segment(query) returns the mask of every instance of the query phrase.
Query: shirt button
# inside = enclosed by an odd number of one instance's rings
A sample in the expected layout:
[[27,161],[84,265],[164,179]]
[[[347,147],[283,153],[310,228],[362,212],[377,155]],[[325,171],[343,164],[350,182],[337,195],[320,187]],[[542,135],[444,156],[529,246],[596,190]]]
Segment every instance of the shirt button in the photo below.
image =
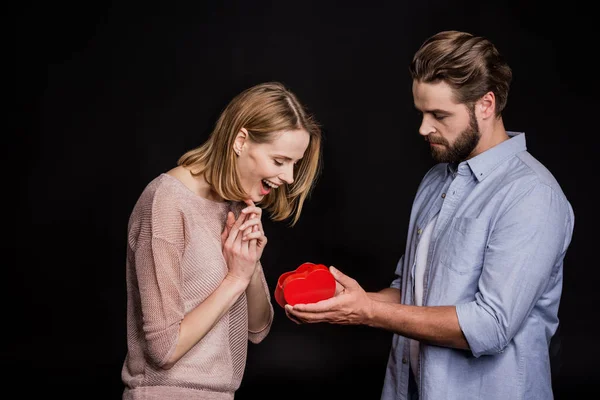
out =
[[418,229],[417,232],[418,235],[421,235],[422,231],[422,229]]
[[407,364],[407,362],[408,362],[406,358],[402,358],[402,362],[403,364]]
[[446,196],[445,192],[444,194],[443,192],[441,195],[442,198],[445,198]]

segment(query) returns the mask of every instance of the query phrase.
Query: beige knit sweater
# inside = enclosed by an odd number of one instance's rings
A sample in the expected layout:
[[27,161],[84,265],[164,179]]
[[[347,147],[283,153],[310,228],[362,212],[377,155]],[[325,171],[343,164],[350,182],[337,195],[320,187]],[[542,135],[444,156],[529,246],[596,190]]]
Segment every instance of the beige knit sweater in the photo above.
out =
[[[125,385],[123,399],[179,399],[232,399],[241,382],[246,362],[248,340],[258,343],[264,339],[270,330],[273,314],[272,306],[269,325],[259,332],[249,332],[246,294],[242,295],[206,336],[199,342],[170,369],[166,370],[161,368],[169,359],[177,344],[180,323],[184,316],[210,295],[219,285],[228,271],[222,252],[220,236],[229,210],[238,215],[243,203],[216,202],[199,197],[177,179],[167,174],[161,174],[144,189],[131,214],[128,227],[128,242],[126,266],[127,298],[127,338],[128,352],[122,368],[122,379]],[[270,296],[264,275],[261,270],[263,285],[269,300]]]

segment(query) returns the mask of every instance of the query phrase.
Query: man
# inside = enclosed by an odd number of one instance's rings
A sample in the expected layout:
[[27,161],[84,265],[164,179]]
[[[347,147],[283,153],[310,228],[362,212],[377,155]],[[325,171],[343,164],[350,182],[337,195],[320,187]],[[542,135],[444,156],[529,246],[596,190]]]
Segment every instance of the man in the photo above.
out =
[[486,399],[553,399],[548,345],[558,326],[558,311],[562,288],[564,257],[572,237],[574,216],[572,208],[552,174],[526,150],[525,134],[505,130],[502,117],[512,76],[511,70],[490,40],[463,32],[445,31],[430,37],[416,53],[410,67],[415,107],[423,114],[419,132],[429,144],[433,158],[438,162],[423,178],[413,202],[405,251],[396,268],[397,279],[388,287],[376,293],[366,293],[356,281],[331,267],[340,288],[334,298],[312,304],[286,306],[286,313],[294,321],[307,323],[364,324],[394,332],[381,399]]

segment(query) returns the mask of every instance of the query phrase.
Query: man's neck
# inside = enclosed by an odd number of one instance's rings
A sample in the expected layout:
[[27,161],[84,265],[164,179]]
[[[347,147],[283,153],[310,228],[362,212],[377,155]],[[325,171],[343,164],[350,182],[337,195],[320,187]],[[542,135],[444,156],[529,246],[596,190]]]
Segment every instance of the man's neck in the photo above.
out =
[[486,151],[507,140],[510,138],[504,126],[502,118],[497,118],[493,122],[486,131],[481,131],[481,137],[479,142],[471,158]]

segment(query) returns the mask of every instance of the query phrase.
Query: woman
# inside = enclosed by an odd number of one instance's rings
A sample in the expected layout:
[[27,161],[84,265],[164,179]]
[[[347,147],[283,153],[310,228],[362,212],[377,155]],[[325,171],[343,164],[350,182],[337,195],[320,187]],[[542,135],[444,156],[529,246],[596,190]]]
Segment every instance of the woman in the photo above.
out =
[[278,82],[270,82],[251,87],[235,97],[222,112],[209,138],[203,145],[184,154],[173,169],[156,177],[143,191],[132,212],[128,226],[127,281],[128,304],[127,309],[128,351],[122,370],[122,378],[125,385],[123,399],[233,399],[235,391],[239,388],[245,367],[248,341],[259,344],[269,332],[273,317],[273,309],[260,258],[267,241],[261,222],[262,209],[267,210],[274,221],[291,220],[291,226],[297,222],[304,202],[314,185],[321,166],[321,130],[293,93]]

